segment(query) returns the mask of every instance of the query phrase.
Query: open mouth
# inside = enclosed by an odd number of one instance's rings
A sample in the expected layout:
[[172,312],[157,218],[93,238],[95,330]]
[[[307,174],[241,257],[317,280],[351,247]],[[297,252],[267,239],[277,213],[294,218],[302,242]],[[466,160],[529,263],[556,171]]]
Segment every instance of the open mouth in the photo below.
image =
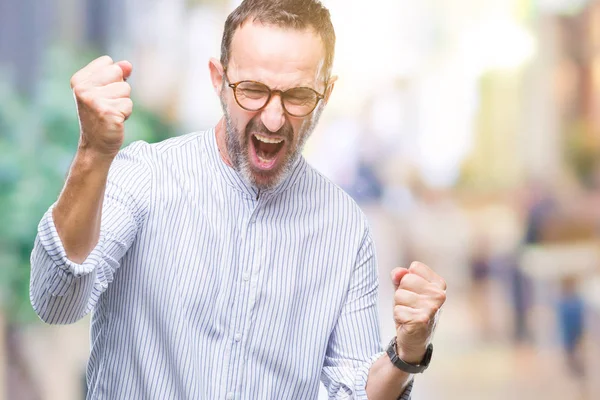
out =
[[254,163],[261,169],[267,170],[273,168],[279,158],[280,154],[285,142],[284,139],[267,136],[255,133],[251,135],[251,140],[254,151],[253,158]]

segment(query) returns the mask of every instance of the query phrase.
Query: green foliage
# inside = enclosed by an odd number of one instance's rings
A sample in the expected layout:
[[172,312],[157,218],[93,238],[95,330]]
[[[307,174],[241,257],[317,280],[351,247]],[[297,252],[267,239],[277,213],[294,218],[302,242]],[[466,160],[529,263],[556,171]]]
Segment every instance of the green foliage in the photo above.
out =
[[[35,318],[29,302],[29,259],[37,231],[37,226],[43,214],[57,198],[77,147],[79,128],[74,101],[69,85],[71,75],[94,58],[91,54],[78,57],[63,49],[52,49],[48,54],[43,75],[37,87],[36,95],[31,99],[20,96],[9,84],[9,80],[0,75],[0,299],[0,305],[6,309],[9,319],[15,322],[30,321]],[[174,128],[155,115],[136,103],[134,112],[126,124],[126,144],[136,140],[155,142],[174,135]]]

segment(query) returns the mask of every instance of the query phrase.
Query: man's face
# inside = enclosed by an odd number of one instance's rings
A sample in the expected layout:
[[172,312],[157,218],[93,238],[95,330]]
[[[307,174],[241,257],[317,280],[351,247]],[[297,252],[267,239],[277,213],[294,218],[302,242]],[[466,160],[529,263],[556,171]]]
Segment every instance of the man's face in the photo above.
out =
[[304,117],[294,117],[285,112],[279,95],[273,94],[265,108],[259,111],[248,111],[240,107],[235,99],[233,91],[227,84],[248,80],[260,82],[273,89],[286,90],[297,87],[309,87],[322,94],[326,89],[322,74],[324,55],[324,46],[319,36],[310,29],[304,30],[285,29],[247,22],[236,31],[232,40],[230,60],[227,70],[227,82],[222,76],[220,96],[225,116],[226,130],[226,148],[233,167],[243,175],[245,179],[260,189],[268,189],[276,186],[288,175],[291,167],[300,155],[304,144],[316,125],[325,102],[321,101],[312,113]]

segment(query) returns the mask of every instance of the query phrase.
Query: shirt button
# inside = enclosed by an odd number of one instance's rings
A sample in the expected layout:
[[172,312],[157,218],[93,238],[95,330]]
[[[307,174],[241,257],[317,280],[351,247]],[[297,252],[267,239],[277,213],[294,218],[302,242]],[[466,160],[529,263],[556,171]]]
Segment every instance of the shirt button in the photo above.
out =
[[250,278],[250,274],[248,273],[244,273],[243,275],[243,279],[244,281],[248,281]]
[[240,342],[242,338],[242,334],[241,333],[237,333],[234,337],[234,338],[236,342]]
[[234,398],[234,394],[235,393],[231,392],[227,394],[226,397],[227,400],[233,400]]

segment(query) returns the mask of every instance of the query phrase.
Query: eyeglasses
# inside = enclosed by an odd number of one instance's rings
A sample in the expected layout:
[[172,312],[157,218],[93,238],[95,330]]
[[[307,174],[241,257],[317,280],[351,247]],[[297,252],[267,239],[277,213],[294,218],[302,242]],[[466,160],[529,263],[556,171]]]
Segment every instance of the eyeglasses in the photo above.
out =
[[[229,83],[228,86],[233,89],[235,99],[239,106],[248,111],[260,111],[268,104],[273,94],[279,94],[282,106],[286,113],[295,117],[304,117],[312,113],[320,101],[324,98],[324,94],[321,94],[311,88],[305,87],[298,87],[289,89],[284,91],[271,89],[267,85],[256,81],[245,80],[234,83]],[[226,74],[226,69],[224,72],[225,79],[230,82]]]

